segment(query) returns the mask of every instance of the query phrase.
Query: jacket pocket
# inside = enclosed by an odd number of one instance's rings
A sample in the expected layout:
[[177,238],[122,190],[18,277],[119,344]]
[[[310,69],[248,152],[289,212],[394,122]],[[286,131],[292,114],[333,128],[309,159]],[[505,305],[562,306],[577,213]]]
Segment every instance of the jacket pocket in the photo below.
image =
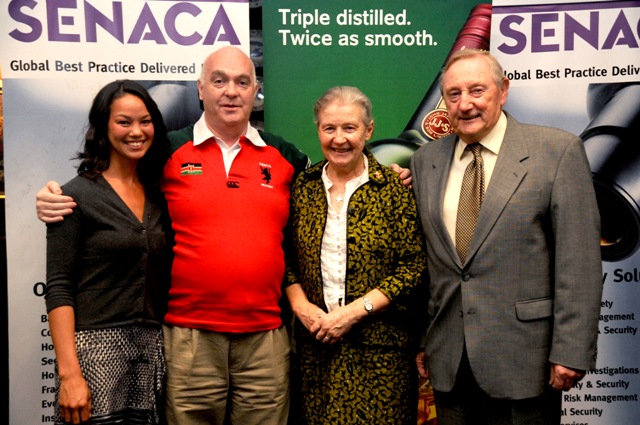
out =
[[542,190],[521,190],[514,193],[513,197],[511,198],[510,203],[518,204],[523,203],[527,203],[538,202],[540,199],[542,194]]
[[550,317],[553,312],[553,298],[540,298],[536,299],[516,302],[515,309],[517,318],[522,321],[528,321]]

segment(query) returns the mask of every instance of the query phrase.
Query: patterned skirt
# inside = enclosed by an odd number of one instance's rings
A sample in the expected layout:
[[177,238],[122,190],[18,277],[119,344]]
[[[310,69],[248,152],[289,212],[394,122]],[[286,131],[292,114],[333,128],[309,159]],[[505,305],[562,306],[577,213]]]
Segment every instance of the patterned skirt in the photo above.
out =
[[[75,333],[77,351],[81,370],[91,392],[93,410],[90,424],[164,424],[164,386],[166,373],[164,355],[163,337],[161,328],[154,328],[139,326],[129,326],[95,330],[79,331]],[[59,408],[58,399],[60,384],[56,363],[55,377],[56,393],[55,405],[56,425],[64,424],[63,418],[58,417]]]
[[299,391],[302,422],[308,425],[366,425],[370,424],[413,425],[417,424],[417,408],[418,382],[414,356],[411,351],[378,346],[353,346],[347,340],[333,345],[322,344],[312,339],[307,339],[299,345],[297,365],[293,373],[300,376],[293,380],[292,403],[296,403]]

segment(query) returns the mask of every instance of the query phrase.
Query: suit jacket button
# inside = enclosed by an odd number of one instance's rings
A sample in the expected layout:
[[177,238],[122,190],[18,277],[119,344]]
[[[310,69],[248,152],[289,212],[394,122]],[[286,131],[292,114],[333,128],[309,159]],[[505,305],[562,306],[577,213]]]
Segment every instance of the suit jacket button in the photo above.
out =
[[461,317],[461,319],[464,315],[463,311],[461,309],[459,312],[459,317]]
[[469,274],[465,274],[463,275],[462,276],[462,280],[466,282],[470,280],[471,276]]

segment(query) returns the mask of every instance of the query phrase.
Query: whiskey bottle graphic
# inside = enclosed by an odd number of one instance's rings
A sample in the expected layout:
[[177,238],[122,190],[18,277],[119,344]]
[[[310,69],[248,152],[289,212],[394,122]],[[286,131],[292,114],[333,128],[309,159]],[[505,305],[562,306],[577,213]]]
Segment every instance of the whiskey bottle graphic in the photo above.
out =
[[[415,112],[398,138],[382,139],[370,142],[368,145],[372,152],[381,163],[388,165],[392,163],[396,163],[404,167],[408,167],[411,155],[422,145],[436,139],[451,134],[453,130],[448,118],[446,107],[442,98],[439,85],[441,72],[439,72],[423,98]],[[492,4],[479,4],[472,9],[465,23],[459,32],[444,64],[453,53],[464,48],[472,48],[484,50],[489,50]]]
[[589,86],[587,99],[589,116],[591,120],[580,135],[583,141],[592,172],[598,205],[601,217],[601,251],[603,260],[612,262],[626,259],[635,253],[640,246],[640,145],[637,141],[640,130],[640,82],[626,83],[594,84]]

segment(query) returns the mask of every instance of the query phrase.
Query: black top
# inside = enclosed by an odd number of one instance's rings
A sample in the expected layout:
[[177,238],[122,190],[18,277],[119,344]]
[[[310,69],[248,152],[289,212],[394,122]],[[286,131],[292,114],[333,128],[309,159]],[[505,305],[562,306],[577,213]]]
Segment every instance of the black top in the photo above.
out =
[[170,244],[166,241],[171,229],[164,199],[160,192],[147,193],[142,224],[105,179],[100,175],[93,180],[77,176],[62,187],[63,193],[73,197],[77,204],[75,211],[61,222],[47,225],[47,283],[45,293],[47,311],[67,305],[75,308],[76,330],[96,329],[131,324],[160,324],[166,311],[167,294],[169,285],[171,261]]

